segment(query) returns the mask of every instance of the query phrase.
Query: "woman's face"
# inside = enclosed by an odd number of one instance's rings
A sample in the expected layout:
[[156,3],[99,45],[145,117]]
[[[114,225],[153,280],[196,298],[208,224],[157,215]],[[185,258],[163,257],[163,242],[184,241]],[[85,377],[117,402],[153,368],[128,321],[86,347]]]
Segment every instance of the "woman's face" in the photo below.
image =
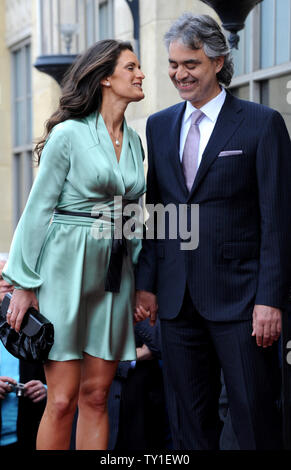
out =
[[140,68],[139,62],[135,54],[129,50],[123,50],[119,57],[113,74],[102,83],[111,90],[116,96],[118,98],[124,99],[128,102],[139,101],[145,97],[142,88],[142,82],[145,77]]

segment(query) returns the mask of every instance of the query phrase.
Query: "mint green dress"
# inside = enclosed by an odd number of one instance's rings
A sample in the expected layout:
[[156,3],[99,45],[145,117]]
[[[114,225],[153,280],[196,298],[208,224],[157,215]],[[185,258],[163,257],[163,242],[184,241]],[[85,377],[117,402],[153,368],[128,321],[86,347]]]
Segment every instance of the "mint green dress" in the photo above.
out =
[[138,135],[124,122],[124,135],[119,163],[102,116],[94,113],[85,118],[68,120],[55,126],[44,147],[38,172],[25,208],[14,235],[7,263],[3,272],[3,278],[17,288],[34,289],[38,298],[40,311],[54,324],[55,340],[49,355],[50,360],[63,361],[83,358],[83,352],[107,360],[132,360],[136,358],[133,322],[134,278],[134,265],[137,261],[141,243],[137,238],[126,241],[128,254],[123,257],[121,284],[119,293],[105,292],[104,284],[110,257],[112,240],[106,234],[106,222],[85,217],[54,214],[55,208],[75,212],[79,211],[92,213],[102,211],[110,215],[116,200],[131,203],[136,202],[145,191],[145,181],[141,145]]

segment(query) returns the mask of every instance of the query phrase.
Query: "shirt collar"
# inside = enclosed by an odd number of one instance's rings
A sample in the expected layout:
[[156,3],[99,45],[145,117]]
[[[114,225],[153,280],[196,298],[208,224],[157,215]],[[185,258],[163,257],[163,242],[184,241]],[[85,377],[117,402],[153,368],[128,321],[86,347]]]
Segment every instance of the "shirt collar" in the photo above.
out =
[[[214,98],[199,109],[213,122],[215,123],[217,119],[219,113],[224,103],[226,96],[226,92],[224,88],[222,88],[221,92]],[[190,118],[192,114],[197,108],[196,108],[188,101],[187,100],[184,116],[184,122],[185,122]]]

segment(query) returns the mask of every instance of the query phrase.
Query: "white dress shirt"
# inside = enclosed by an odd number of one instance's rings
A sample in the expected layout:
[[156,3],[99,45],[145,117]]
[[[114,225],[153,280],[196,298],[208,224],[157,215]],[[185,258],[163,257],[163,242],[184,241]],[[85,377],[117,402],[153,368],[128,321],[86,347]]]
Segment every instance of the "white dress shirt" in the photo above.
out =
[[[215,125],[219,114],[224,103],[226,97],[226,93],[224,89],[217,95],[217,96],[200,108],[205,115],[201,121],[199,125],[200,135],[199,147],[198,160],[198,165],[200,165],[201,159],[204,151],[206,147]],[[185,111],[182,121],[180,137],[180,160],[182,161],[183,152],[186,139],[190,127],[191,121],[191,116],[193,112],[197,109],[187,100]]]

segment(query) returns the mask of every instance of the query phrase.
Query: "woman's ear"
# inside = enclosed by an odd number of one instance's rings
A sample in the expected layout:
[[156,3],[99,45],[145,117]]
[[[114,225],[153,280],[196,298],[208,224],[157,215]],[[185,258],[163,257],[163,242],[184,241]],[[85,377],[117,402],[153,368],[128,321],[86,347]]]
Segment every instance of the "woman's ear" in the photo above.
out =
[[101,81],[100,83],[102,83],[100,84],[106,87],[110,87],[110,83],[108,79],[107,78],[102,80]]

